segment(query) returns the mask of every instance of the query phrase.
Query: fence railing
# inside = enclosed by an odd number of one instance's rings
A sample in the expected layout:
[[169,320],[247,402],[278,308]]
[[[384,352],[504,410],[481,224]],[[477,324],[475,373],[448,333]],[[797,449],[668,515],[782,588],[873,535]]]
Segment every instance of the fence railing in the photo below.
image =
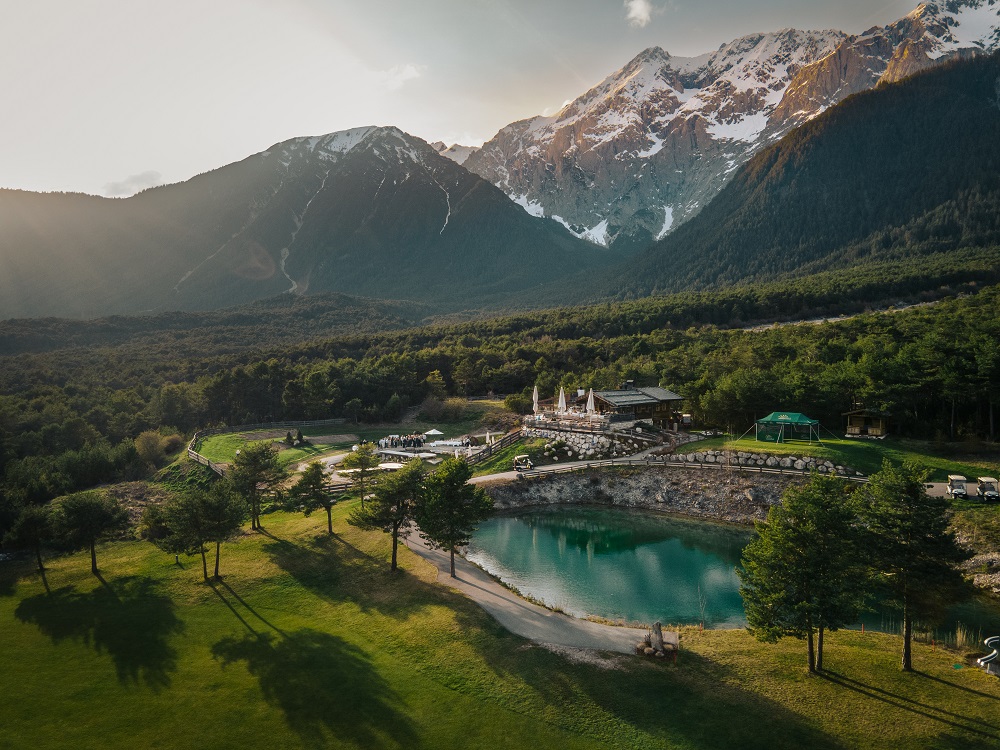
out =
[[213,462],[198,452],[198,448],[202,439],[209,436],[234,432],[295,427],[312,427],[341,425],[347,423],[345,418],[334,418],[325,420],[304,420],[249,424],[208,428],[195,432],[187,447],[187,455],[189,459],[207,467],[220,476],[225,476],[225,467]]
[[481,451],[466,458],[466,462],[471,466],[476,465],[484,461],[503,449],[517,442],[523,437],[520,429],[508,433],[502,438],[496,441]]
[[[555,474],[561,474],[601,467],[616,466],[626,467],[633,466],[660,466],[681,469],[693,469],[703,471],[737,471],[745,473],[771,474],[801,477],[810,475],[810,471],[787,468],[777,468],[762,466],[744,466],[736,464],[710,464],[694,462],[674,462],[653,456],[647,456],[640,458],[620,458],[586,462],[575,462],[571,465],[542,467],[520,472],[519,479],[530,479]],[[868,483],[868,477],[842,476],[841,478],[860,483]]]

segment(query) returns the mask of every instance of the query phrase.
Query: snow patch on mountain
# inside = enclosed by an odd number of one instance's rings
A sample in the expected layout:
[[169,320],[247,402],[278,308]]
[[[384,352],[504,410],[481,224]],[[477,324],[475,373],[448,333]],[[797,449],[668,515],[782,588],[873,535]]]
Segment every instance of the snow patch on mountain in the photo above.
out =
[[533,216],[544,219],[545,213],[544,207],[540,203],[529,200],[526,194],[511,196],[512,200],[524,209],[528,213]]
[[670,230],[673,224],[673,207],[665,204],[664,209],[665,216],[663,226],[654,239],[658,240],[662,239]]
[[921,20],[928,18],[939,18],[947,27],[947,31],[934,41],[927,55],[933,60],[963,49],[976,48],[988,51],[995,50],[1000,42],[1000,0],[965,0],[965,2],[947,3],[943,9],[936,3],[922,4],[911,15]]

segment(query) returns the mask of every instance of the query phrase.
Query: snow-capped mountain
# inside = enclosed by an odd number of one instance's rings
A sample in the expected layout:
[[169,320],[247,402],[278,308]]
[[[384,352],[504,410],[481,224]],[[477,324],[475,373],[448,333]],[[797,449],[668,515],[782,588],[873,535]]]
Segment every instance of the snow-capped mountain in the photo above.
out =
[[541,283],[529,270],[536,264],[553,268],[607,263],[607,253],[576,238],[554,222],[527,215],[495,187],[439,153],[430,145],[393,127],[362,127],[321,136],[291,139],[248,158],[178,184],[154,188],[122,201],[81,195],[0,190],[0,256],[7,262],[0,280],[0,318],[42,315],[87,316],[157,310],[209,310],[284,293],[341,292],[380,298],[422,300],[442,305],[485,304],[490,295],[501,296]]
[[449,146],[442,141],[438,141],[430,144],[437,152],[459,164],[464,164],[467,159],[473,154],[479,151],[479,147],[456,144]]
[[541,116],[507,125],[463,165],[501,188],[530,214],[559,220],[578,236],[603,246],[638,247],[660,238],[701,209],[726,183],[731,174],[761,148],[853,93],[896,80],[955,56],[995,50],[1000,44],[1000,0],[950,0],[944,3],[927,3],[893,24],[851,37],[839,31],[784,31],[746,36],[721,46],[717,51],[692,58],[677,58],[654,46],[549,118]]

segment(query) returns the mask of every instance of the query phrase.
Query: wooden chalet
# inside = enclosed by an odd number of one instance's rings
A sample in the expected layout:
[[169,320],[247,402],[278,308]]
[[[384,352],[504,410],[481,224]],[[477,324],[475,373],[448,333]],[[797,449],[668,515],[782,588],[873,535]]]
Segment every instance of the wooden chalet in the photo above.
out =
[[594,405],[597,413],[608,416],[615,421],[649,421],[658,426],[668,426],[676,420],[675,413],[680,411],[684,397],[660,387],[635,387],[633,381],[626,381],[620,390],[612,390],[594,391]]
[[857,408],[843,414],[847,418],[846,435],[851,436],[885,437],[888,433],[891,413],[862,408]]

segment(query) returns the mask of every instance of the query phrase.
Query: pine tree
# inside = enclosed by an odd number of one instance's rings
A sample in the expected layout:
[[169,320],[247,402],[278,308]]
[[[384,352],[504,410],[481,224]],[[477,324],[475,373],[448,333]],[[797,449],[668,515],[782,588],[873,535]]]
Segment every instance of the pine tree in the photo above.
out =
[[336,500],[331,493],[327,481],[324,476],[322,463],[314,462],[308,466],[299,479],[290,489],[288,493],[288,505],[295,509],[299,509],[307,516],[317,509],[322,508],[326,511],[328,524],[328,533],[333,535],[332,522],[332,508],[335,504]]
[[[844,480],[813,474],[807,485],[786,489],[780,505],[771,507],[766,521],[757,525],[758,536],[743,551],[742,566],[738,570],[749,629],[760,640],[773,643],[785,635],[807,639],[807,664],[810,672],[823,669],[822,645],[824,630],[835,630],[858,620],[867,587],[866,567],[860,553],[856,514]],[[819,632],[818,651],[814,644],[814,635]]]
[[478,524],[490,515],[493,505],[491,498],[480,488],[468,483],[472,475],[472,469],[466,462],[456,458],[446,459],[427,479],[425,492],[416,510],[416,519],[422,534],[433,547],[447,550],[450,554],[450,575],[455,578],[455,553],[458,548],[467,545]]
[[965,583],[957,565],[968,557],[948,528],[948,504],[945,498],[929,497],[924,486],[928,472],[910,463],[898,467],[885,460],[881,468],[857,494],[868,535],[873,564],[885,594],[883,602],[901,612],[903,620],[903,643],[901,665],[904,671],[912,670],[912,631],[914,620],[932,622],[940,619],[948,606],[965,596]]
[[277,454],[267,440],[246,445],[235,458],[226,476],[234,492],[244,499],[247,504],[251,522],[251,528],[257,530],[261,528],[260,515],[264,498],[275,492],[286,477],[285,469],[279,464]]
[[383,531],[392,535],[392,552],[390,571],[397,570],[397,556],[398,540],[400,536],[406,536],[413,521],[415,509],[421,501],[424,491],[422,462],[418,459],[413,459],[405,464],[401,469],[382,478],[374,490],[374,494],[366,506],[359,507],[348,518],[349,523],[363,529]]

